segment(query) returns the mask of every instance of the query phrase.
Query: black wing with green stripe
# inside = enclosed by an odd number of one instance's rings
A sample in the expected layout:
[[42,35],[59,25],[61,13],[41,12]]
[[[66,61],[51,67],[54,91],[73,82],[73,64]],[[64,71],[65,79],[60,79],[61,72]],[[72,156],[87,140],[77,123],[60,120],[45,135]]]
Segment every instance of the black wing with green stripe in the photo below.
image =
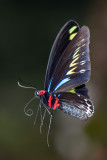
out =
[[[46,71],[45,78],[44,89],[47,90],[48,90],[49,85],[50,83],[51,80],[52,82],[52,76],[54,72],[56,67],[60,60],[62,55],[69,44],[70,42],[71,44],[71,39],[73,39],[78,32],[79,31],[79,27],[77,23],[74,21],[71,20],[69,21],[62,27],[57,36],[52,47],[50,54],[48,63]],[[55,81],[55,76],[54,79]]]
[[[84,84],[85,83],[89,80],[90,76],[90,72],[91,68],[90,63],[89,50],[90,34],[89,30],[87,26],[84,26],[76,32],[76,26],[72,26],[72,28],[69,28],[67,32],[66,31],[67,36],[68,34],[70,35],[66,37],[69,39],[67,41],[69,41],[68,45],[66,47],[60,55],[56,54],[53,60],[54,63],[51,63],[55,65],[50,66],[50,68],[53,67],[53,70],[49,69],[48,68],[47,71],[49,70],[49,74],[52,71],[50,78],[46,77],[48,83],[47,83],[44,85],[48,87],[44,88],[49,91],[47,92],[65,92],[69,91],[69,90]],[[60,44],[64,45],[61,43],[63,40],[63,38],[62,38]],[[57,59],[57,61],[54,61],[54,59]],[[64,40],[66,41],[66,39]],[[63,32],[64,34],[64,31]]]

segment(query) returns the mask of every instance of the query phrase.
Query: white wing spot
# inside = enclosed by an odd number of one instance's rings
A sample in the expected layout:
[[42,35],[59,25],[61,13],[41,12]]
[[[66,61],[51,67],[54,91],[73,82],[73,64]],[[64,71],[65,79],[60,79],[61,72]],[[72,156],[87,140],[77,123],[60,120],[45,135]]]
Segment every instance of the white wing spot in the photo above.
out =
[[84,44],[80,47],[83,47],[87,44]]
[[93,116],[92,115],[92,111],[88,106],[86,113],[88,116],[89,117]]
[[83,99],[85,100],[86,103],[87,101],[87,99]]
[[82,56],[83,55],[87,52],[82,52]]
[[83,43],[85,39],[83,39],[76,45],[79,46]]
[[81,61],[80,64],[81,65],[85,64],[86,62],[85,61]]
[[83,73],[87,70],[83,69],[78,72]]

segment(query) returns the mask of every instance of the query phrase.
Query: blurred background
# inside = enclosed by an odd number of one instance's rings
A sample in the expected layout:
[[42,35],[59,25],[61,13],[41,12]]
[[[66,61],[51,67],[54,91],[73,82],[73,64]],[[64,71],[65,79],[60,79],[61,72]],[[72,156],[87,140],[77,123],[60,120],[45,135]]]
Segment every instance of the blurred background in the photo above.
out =
[[[105,0],[99,1],[95,0],[85,1],[87,0],[75,1],[71,0],[65,1],[51,1],[15,0],[17,1],[9,0],[1,0],[0,3],[0,160],[33,160],[37,159],[66,160],[107,160],[107,86],[107,1]],[[34,119],[39,101],[35,100],[30,104],[29,108],[32,108],[34,112],[33,116],[27,117],[24,113],[24,106],[34,95],[34,90],[27,89],[23,89],[17,86],[17,82],[20,76],[22,80],[28,83],[32,86],[35,86],[39,89],[43,89],[45,71],[51,47],[58,32],[63,25],[70,19],[77,21],[80,26],[86,25],[89,27],[91,34],[90,53],[92,65],[92,72],[91,79],[87,85],[89,90],[89,94],[95,106],[95,115],[86,122],[82,122],[65,114],[60,111],[56,111],[54,114],[49,138],[50,148],[47,147],[46,138],[49,121],[49,116],[47,113],[42,131],[41,135],[39,129],[40,123],[40,114],[38,117],[36,125],[34,127]]]

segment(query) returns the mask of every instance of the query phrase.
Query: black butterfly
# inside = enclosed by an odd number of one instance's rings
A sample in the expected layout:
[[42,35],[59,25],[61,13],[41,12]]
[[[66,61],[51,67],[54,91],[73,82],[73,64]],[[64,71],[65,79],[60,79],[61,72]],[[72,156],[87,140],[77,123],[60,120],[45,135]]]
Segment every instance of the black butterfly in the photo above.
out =
[[[90,72],[91,68],[90,64],[89,51],[90,33],[88,27],[86,26],[81,27],[83,28],[79,28],[79,25],[74,21],[70,20],[65,24],[59,32],[52,47],[46,71],[44,86],[44,90],[39,91],[35,90],[35,96],[25,107],[26,110],[27,105],[36,97],[40,97],[40,102],[37,113],[38,115],[39,108],[41,111],[41,103],[43,103],[45,108],[45,112],[44,113],[42,117],[41,115],[41,126],[42,128],[44,118],[47,110],[50,115],[50,120],[48,132],[47,137],[47,144],[48,142],[48,138],[51,122],[53,110],[59,109],[66,113],[75,117],[81,120],[85,120],[93,115],[94,109],[93,105],[88,96],[88,91],[85,85],[85,83],[89,80],[90,76]],[[23,87],[25,86],[22,86],[18,81],[19,86]],[[31,88],[29,87],[24,87],[27,88]],[[27,115],[29,115],[28,113],[27,111]]]

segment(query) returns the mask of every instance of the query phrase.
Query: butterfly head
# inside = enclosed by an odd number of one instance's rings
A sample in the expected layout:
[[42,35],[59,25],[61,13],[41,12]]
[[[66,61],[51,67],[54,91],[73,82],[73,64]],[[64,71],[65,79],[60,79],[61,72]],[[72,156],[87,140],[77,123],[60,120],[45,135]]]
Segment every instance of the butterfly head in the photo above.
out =
[[35,91],[35,96],[38,97],[42,96],[46,93],[45,92],[44,90],[39,90],[41,91]]

